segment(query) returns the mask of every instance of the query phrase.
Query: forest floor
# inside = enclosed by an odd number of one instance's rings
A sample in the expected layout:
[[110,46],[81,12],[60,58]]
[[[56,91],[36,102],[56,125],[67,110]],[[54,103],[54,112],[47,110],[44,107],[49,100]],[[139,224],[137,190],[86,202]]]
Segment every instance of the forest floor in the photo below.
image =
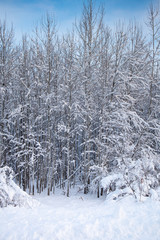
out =
[[160,240],[160,202],[149,199],[143,202],[137,202],[131,197],[126,197],[123,199],[117,201],[113,200],[106,200],[103,198],[98,199],[92,195],[85,195],[75,192],[68,198],[60,193],[48,197],[44,194],[34,197],[37,201],[37,205],[32,208],[16,207],[9,207],[0,209],[0,240]]

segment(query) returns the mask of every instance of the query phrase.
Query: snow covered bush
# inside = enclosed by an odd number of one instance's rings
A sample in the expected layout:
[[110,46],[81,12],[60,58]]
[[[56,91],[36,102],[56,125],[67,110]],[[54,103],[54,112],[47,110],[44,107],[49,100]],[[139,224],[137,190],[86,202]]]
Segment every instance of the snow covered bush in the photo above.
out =
[[160,175],[158,168],[156,165],[157,161],[156,156],[153,156],[153,154],[148,155],[143,150],[143,157],[138,159],[134,160],[130,158],[119,161],[121,165],[120,164],[119,168],[116,173],[113,172],[107,175],[101,179],[100,184],[100,186],[105,189],[104,190],[107,194],[115,192],[116,193],[112,194],[113,199],[115,199],[128,195],[133,195],[136,199],[141,201],[143,197],[150,197],[155,199],[156,200],[160,199],[160,195],[158,193],[159,189]]
[[[89,175],[90,181],[89,190],[91,193],[95,193],[95,192],[97,193],[97,197],[99,197],[100,193],[101,183],[101,181],[106,175],[106,171],[107,173],[106,167],[102,166],[103,167],[94,165],[90,167],[89,171]],[[104,190],[101,190],[101,192],[102,191]],[[102,192],[101,193],[102,196]]]
[[15,206],[19,206],[30,207],[37,205],[38,202],[30,197],[28,194],[23,191],[17,186],[13,180],[13,170],[10,168],[6,166],[2,168],[0,168],[0,206],[1,208],[6,207],[9,205]]

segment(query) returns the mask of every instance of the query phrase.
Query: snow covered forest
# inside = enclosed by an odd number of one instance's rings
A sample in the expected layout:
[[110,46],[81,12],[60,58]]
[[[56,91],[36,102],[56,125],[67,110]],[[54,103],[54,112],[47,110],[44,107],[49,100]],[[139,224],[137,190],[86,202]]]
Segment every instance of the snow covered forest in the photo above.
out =
[[48,195],[55,192],[57,188],[63,189],[66,195],[70,196],[70,189],[79,184],[85,194],[94,192],[98,198],[112,191],[121,190],[121,194],[132,194],[137,200],[144,196],[151,196],[160,186],[160,42],[160,13],[158,7],[151,4],[146,13],[145,31],[136,20],[128,23],[118,22],[112,30],[104,20],[104,10],[103,6],[96,7],[92,0],[88,0],[84,5],[80,20],[73,25],[73,30],[64,35],[58,33],[56,21],[52,15],[46,15],[30,36],[24,35],[19,45],[15,39],[13,28],[5,21],[0,23],[0,167],[8,166],[13,169],[15,182],[25,191],[32,195],[46,191]]

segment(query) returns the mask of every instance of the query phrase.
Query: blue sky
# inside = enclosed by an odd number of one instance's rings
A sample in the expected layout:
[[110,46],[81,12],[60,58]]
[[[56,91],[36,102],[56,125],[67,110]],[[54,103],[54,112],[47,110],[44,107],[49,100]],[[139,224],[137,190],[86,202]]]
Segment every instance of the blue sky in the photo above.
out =
[[[6,17],[8,23],[13,23],[17,39],[20,39],[21,35],[27,32],[31,33],[32,29],[36,26],[41,17],[44,16],[47,11],[55,14],[56,19],[58,28],[60,32],[65,32],[70,29],[75,19],[80,17],[81,9],[82,9],[83,1],[81,0],[0,0],[0,19],[2,20]],[[96,0],[97,5],[100,3],[104,3],[106,10],[106,14],[105,19],[109,26],[113,26],[118,19],[127,20],[134,18],[141,22],[145,19],[146,15],[146,11],[147,7],[152,0]]]

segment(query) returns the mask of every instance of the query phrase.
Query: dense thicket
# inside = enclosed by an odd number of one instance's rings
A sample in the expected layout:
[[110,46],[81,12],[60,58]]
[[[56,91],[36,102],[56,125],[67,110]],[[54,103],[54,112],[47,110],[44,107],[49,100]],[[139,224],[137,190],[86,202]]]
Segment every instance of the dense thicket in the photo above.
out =
[[[104,11],[102,7],[97,10],[92,0],[88,0],[83,9],[82,16],[79,22],[75,24],[74,30],[62,37],[58,37],[54,18],[48,15],[35,30],[31,37],[23,36],[22,43],[16,47],[13,29],[9,29],[4,21],[0,23],[0,167],[7,166],[12,167],[16,175],[15,179],[24,190],[29,189],[30,193],[34,194],[35,188],[39,193],[46,189],[49,194],[55,191],[55,187],[66,189],[67,197],[71,186],[81,183],[85,193],[96,190],[98,198],[105,190],[110,191],[129,188],[134,195],[149,195],[152,188],[157,188],[160,184],[160,69],[159,65],[160,55],[160,16],[157,8],[151,5],[148,11],[147,22],[148,32],[145,37],[143,29],[133,22],[127,25],[119,22],[116,26],[115,31],[111,30],[104,22]],[[106,178],[106,188],[102,182],[102,178]]]

